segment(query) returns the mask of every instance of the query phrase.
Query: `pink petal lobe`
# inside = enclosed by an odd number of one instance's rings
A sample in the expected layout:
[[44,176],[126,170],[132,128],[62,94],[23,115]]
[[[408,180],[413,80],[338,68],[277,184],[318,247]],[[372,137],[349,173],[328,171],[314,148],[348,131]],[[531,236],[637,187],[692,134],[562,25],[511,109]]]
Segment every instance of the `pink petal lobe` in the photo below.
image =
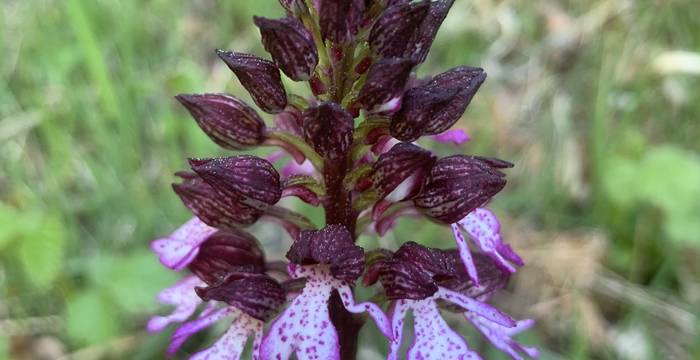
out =
[[200,244],[216,231],[216,229],[208,226],[196,217],[193,217],[168,237],[155,240],[151,243],[151,248],[159,257],[162,264],[171,269],[176,270],[180,270],[187,266],[196,256],[198,252]]
[[468,245],[457,224],[451,224],[451,228],[457,244],[459,251],[460,257],[467,270],[469,277],[474,284],[479,284],[479,280],[475,264]]
[[260,350],[260,359],[265,360],[287,360],[293,352],[299,360],[323,359],[334,360],[340,359],[338,335],[331,321],[328,309],[328,301],[332,291],[335,280],[332,276],[328,267],[315,265],[317,266],[290,266],[290,273],[295,277],[303,276],[307,278],[306,284],[300,295],[298,295],[280,317],[276,319],[263,339]]
[[539,358],[539,351],[535,348],[525,346],[510,338],[514,335],[532,326],[534,322],[530,319],[518,321],[514,327],[510,328],[499,325],[470,312],[465,312],[465,318],[471,322],[477,329],[481,333],[497,348],[510,356],[513,360],[523,360],[521,353],[526,355],[531,358]]
[[[257,336],[263,332],[263,322],[248,315],[240,311],[236,311],[236,317],[229,328],[220,339],[215,342],[211,347],[203,350],[193,355],[189,360],[239,360],[244,349],[248,337],[252,334]],[[257,355],[254,348],[254,358],[257,358]]]
[[492,306],[488,304],[478,301],[460,293],[440,286],[435,296],[438,298],[445,300],[461,307],[466,310],[477,314],[493,322],[508,328],[515,326],[516,322],[509,316]]
[[460,129],[453,129],[444,132],[440,134],[432,136],[433,139],[441,143],[452,143],[456,145],[460,145],[471,140],[470,136],[464,130]]
[[216,309],[211,307],[204,310],[197,319],[191,321],[183,324],[172,334],[171,342],[167,350],[167,354],[175,354],[188,338],[194,334],[210,326],[230,314],[231,308],[222,308]]
[[502,242],[500,231],[500,224],[494,213],[487,209],[483,208],[477,208],[458,223],[470,236],[476,245],[485,253],[491,257],[504,269],[512,273],[516,271],[515,267],[508,261],[510,261],[522,267],[524,261],[507,245]]
[[147,328],[148,332],[157,332],[162,330],[170,324],[177,322],[182,322],[191,316],[202,301],[197,295],[193,289],[197,286],[201,286],[205,285],[200,279],[195,276],[187,276],[171,287],[163,290],[157,295],[157,299],[161,304],[172,305],[176,306],[171,314],[167,316],[154,316],[148,321]]
[[389,352],[386,360],[397,360],[399,355],[399,350],[402,342],[403,334],[404,321],[406,314],[409,309],[409,305],[408,304],[410,300],[398,300],[391,303],[390,308],[391,319],[392,335],[393,340],[389,343]]
[[364,302],[356,304],[353,297],[353,291],[346,283],[338,285],[337,289],[345,307],[349,312],[357,314],[358,313],[367,312],[372,318],[379,329],[386,338],[392,339],[393,335],[392,335],[390,322],[387,316],[378,305],[370,302]]

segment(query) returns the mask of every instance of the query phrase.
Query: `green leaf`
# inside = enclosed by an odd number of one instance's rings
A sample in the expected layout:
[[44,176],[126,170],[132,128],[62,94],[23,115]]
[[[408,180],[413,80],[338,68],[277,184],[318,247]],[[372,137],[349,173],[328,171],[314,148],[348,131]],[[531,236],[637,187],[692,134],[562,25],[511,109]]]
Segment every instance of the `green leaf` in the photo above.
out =
[[66,324],[67,332],[71,340],[80,345],[87,345],[101,343],[112,338],[118,334],[119,329],[118,320],[119,318],[113,304],[106,298],[96,291],[90,291],[79,294],[75,298],[67,300],[66,319]]
[[611,157],[606,163],[607,168],[603,175],[603,187],[609,199],[614,203],[626,208],[632,206],[638,198],[637,186],[638,180],[638,164],[634,161],[620,157]]
[[49,287],[60,273],[63,266],[66,243],[66,238],[65,231],[60,222],[54,218],[45,218],[37,223],[34,228],[26,228],[21,237],[21,241],[19,245],[19,259],[28,280],[35,286],[40,289],[45,289]]
[[162,266],[154,255],[144,250],[123,256],[111,256],[98,258],[93,264],[91,273],[93,280],[97,286],[103,286],[112,301],[124,312],[132,314],[150,312],[156,308],[155,296],[161,290],[177,281],[176,274]]

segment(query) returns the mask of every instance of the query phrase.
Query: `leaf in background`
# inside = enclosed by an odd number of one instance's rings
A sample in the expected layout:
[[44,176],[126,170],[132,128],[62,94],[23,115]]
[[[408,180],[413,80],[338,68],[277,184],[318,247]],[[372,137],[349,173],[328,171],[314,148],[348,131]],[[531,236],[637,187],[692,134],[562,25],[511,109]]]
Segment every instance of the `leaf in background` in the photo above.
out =
[[608,196],[611,201],[626,208],[632,206],[637,199],[638,194],[636,189],[638,180],[638,166],[635,161],[618,156],[609,158],[606,164],[607,168],[603,176],[603,186]]
[[144,313],[152,311],[156,306],[155,295],[162,289],[173,284],[177,279],[177,275],[163,267],[152,253],[142,250],[127,255],[109,256],[97,259],[91,266],[91,274],[96,286],[104,287],[110,298],[122,311],[132,314],[137,313]]
[[47,217],[33,224],[34,227],[26,226],[21,237],[21,241],[18,248],[19,254],[19,259],[28,280],[35,286],[40,289],[45,289],[49,287],[60,273],[64,262],[64,256],[66,245],[66,236],[64,228],[58,219]]
[[119,330],[118,319],[118,315],[114,308],[114,305],[106,298],[96,291],[86,291],[67,301],[66,318],[66,324],[67,332],[71,340],[78,344],[85,345],[101,343],[112,338],[117,335]]

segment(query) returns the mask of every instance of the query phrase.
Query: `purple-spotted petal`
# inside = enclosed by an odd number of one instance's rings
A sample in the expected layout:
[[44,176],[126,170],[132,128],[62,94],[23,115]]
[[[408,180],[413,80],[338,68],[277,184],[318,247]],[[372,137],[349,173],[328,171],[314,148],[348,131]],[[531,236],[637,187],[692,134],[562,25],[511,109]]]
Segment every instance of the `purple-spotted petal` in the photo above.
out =
[[449,327],[442,317],[434,300],[429,299],[414,302],[411,307],[413,309],[415,338],[413,343],[408,351],[407,356],[407,360],[447,360],[480,359],[477,353],[470,350],[464,338]]
[[404,322],[406,314],[410,308],[409,303],[414,302],[411,300],[397,300],[390,303],[389,311],[391,318],[392,339],[389,344],[389,352],[386,360],[397,360],[403,336],[403,332]]
[[171,287],[163,290],[157,295],[157,300],[163,304],[176,306],[171,314],[167,316],[155,316],[148,320],[147,329],[150,332],[156,332],[161,331],[171,323],[182,322],[189,318],[203,301],[196,295],[194,287],[203,285],[203,282],[195,276],[187,276]]
[[193,217],[168,237],[155,240],[151,243],[151,249],[158,255],[161,262],[165,266],[174,270],[180,270],[187,266],[196,256],[199,250],[199,245],[205,241],[211,235],[217,230],[205,224],[197,218]]
[[485,253],[490,256],[502,267],[513,274],[516,270],[510,261],[519,266],[524,266],[523,260],[511,249],[509,245],[503,243],[500,234],[500,224],[494,213],[487,209],[483,208],[477,208],[466,216],[465,218],[459,221],[459,225],[466,231],[477,246]]
[[212,325],[230,314],[232,310],[229,308],[221,308],[217,309],[212,307],[209,307],[202,312],[198,318],[189,322],[183,324],[176,330],[172,336],[170,345],[168,347],[167,352],[171,355],[175,354],[189,337],[202,330]]
[[[263,322],[241,312],[234,314],[235,318],[226,332],[210,347],[198,352],[189,358],[192,360],[239,360],[242,354],[248,338],[253,335],[255,339],[261,339],[263,330]],[[253,353],[253,359],[258,360],[257,348],[254,344]]]
[[460,145],[471,140],[470,136],[464,130],[460,129],[451,129],[453,130],[448,130],[440,134],[433,136],[433,139],[439,142],[444,143],[451,143],[456,145]]
[[331,321],[328,309],[328,300],[333,290],[334,279],[329,270],[320,266],[292,267],[292,269],[303,268],[298,270],[307,276],[306,284],[300,295],[296,297],[282,315],[274,321],[263,340],[260,351],[260,359],[265,360],[287,360],[294,352],[298,360],[326,359],[331,360],[340,360],[338,334]]
[[523,331],[528,329],[534,324],[533,320],[529,319],[517,321],[516,326],[509,328],[492,322],[467,311],[464,315],[466,319],[470,321],[478,331],[486,337],[492,345],[510,356],[514,360],[524,360],[522,353],[531,358],[539,358],[539,352],[536,348],[526,346],[512,339],[511,337]]
[[389,319],[379,306],[373,303],[369,302],[355,303],[352,290],[348,284],[341,284],[337,289],[342,300],[344,306],[349,312],[357,314],[364,312],[368,313],[384,336],[390,339],[393,338]]
[[451,224],[451,228],[457,244],[462,262],[466,268],[469,277],[474,284],[479,284],[479,279],[478,272],[475,265],[471,251],[466,241],[459,228],[456,224]]

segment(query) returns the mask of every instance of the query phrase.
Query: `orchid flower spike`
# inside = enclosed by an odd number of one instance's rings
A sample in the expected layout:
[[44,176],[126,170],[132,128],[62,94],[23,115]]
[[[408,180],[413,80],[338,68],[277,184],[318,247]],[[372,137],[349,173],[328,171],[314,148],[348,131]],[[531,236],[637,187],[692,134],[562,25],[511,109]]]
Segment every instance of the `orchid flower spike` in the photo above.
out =
[[[422,79],[416,75],[455,0],[278,0],[285,12],[282,18],[253,17],[267,55],[217,50],[217,55],[252,99],[251,103],[225,93],[183,94],[175,97],[203,132],[223,150],[237,152],[219,158],[189,158],[189,170],[174,173],[180,179],[171,187],[194,216],[172,234],[153,241],[150,247],[165,267],[182,274],[181,280],[158,294],[156,301],[172,308],[169,314],[153,316],[145,327],[152,333],[174,328],[167,354],[175,356],[194,333],[224,322],[227,329],[204,349],[191,355],[191,359],[236,360],[244,356],[246,343],[251,342],[250,355],[255,360],[352,360],[357,358],[359,330],[366,325],[375,326],[389,344],[388,359],[397,359],[402,355],[403,323],[407,311],[413,311],[415,340],[408,350],[406,359],[476,359],[480,356],[441,318],[444,311],[458,312],[490,342],[513,359],[538,356],[537,350],[517,342],[512,336],[533,326],[533,320],[516,321],[487,302],[502,289],[523,261],[502,238],[500,224],[493,212],[483,207],[506,186],[505,170],[514,164],[494,158],[460,154],[442,157],[421,146],[423,139],[461,145],[472,138],[460,126],[455,128],[487,77],[483,68],[459,66]],[[382,236],[391,231],[402,217],[431,221],[451,228],[458,247],[443,251],[407,241],[397,249],[359,246],[378,242],[357,242],[361,234]],[[270,223],[281,226],[290,237],[285,259],[269,259],[253,233]],[[313,222],[293,206],[298,201],[324,210],[324,221]],[[311,94],[306,95],[290,92],[289,81],[306,82]],[[356,301],[356,289],[372,294],[369,301]],[[253,150],[263,158],[244,153]]]

